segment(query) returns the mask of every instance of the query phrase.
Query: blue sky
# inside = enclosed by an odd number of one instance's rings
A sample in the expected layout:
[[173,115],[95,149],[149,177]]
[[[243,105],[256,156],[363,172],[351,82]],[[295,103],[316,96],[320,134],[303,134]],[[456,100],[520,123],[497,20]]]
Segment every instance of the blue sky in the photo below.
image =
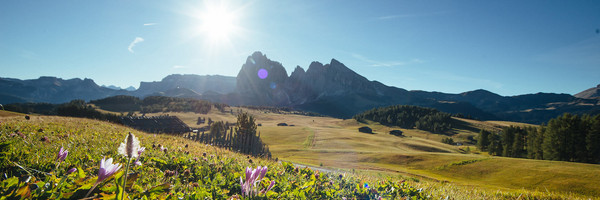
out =
[[[306,68],[313,60],[328,64],[333,57],[368,79],[405,89],[458,93],[478,89],[484,89],[503,95],[515,95],[540,92],[568,93],[572,94],[600,84],[600,2],[595,1],[328,1],[100,1],[4,1],[0,2],[0,77],[32,79],[42,76],[55,76],[63,78],[93,78],[98,84],[139,87],[139,81],[157,81],[170,74],[200,74],[236,76],[247,56],[259,50],[271,59],[281,62],[290,74],[297,65]],[[228,13],[230,27],[226,33],[212,35],[202,28],[213,19],[205,15],[218,8]]]

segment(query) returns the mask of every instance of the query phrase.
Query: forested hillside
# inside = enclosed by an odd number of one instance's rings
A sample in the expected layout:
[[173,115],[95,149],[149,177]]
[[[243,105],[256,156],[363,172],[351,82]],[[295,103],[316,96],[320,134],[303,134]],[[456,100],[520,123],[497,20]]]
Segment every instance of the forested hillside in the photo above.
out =
[[143,113],[168,112],[183,112],[208,113],[214,107],[222,111],[228,105],[219,103],[212,103],[208,101],[195,99],[159,96],[151,96],[141,99],[137,97],[121,95],[121,96],[110,97],[103,99],[90,101],[90,103],[95,105],[105,110],[117,112],[128,112],[139,111]]
[[582,116],[567,113],[549,121],[548,125],[525,127],[510,126],[505,128],[500,133],[493,133],[489,131],[482,130],[479,135],[478,147],[482,150],[488,152],[492,155],[511,157],[575,162],[600,163],[600,115],[591,116],[586,114]]
[[410,129],[415,128],[436,133],[444,133],[452,128],[453,120],[450,114],[438,111],[438,110],[430,108],[425,108],[416,106],[398,105],[372,109],[356,115],[353,118],[360,122],[364,122],[367,120],[378,122],[384,125],[397,126]]

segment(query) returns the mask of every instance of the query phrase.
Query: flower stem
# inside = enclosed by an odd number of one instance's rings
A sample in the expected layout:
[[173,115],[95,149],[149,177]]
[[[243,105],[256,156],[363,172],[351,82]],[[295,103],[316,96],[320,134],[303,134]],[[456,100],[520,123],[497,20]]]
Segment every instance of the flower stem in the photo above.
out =
[[128,171],[131,160],[131,158],[129,158],[128,161],[126,169],[124,176],[123,185],[123,192],[121,196],[121,199],[125,198],[124,197],[126,186]]
[[67,175],[64,175],[61,179],[55,189],[54,187],[50,197],[51,197],[56,193],[54,192],[59,192],[60,187],[67,177]]
[[84,198],[87,198],[99,183],[100,182],[96,182],[93,186],[88,192]]
[[60,166],[61,162],[60,162],[55,166],[54,173],[55,174],[57,174],[58,167]]

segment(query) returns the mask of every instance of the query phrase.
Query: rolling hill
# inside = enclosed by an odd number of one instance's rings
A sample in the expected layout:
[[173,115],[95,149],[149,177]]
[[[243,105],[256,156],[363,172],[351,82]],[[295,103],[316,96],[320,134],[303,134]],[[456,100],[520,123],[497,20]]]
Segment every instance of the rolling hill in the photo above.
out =
[[[565,195],[581,195],[592,197],[600,195],[598,186],[590,182],[600,181],[600,165],[566,162],[521,159],[491,156],[477,150],[470,138],[476,137],[480,129],[497,130],[509,125],[524,126],[533,126],[529,124],[501,121],[480,121],[454,118],[463,124],[455,128],[452,135],[436,134],[419,130],[385,126],[374,122],[360,123],[352,119],[339,119],[328,117],[315,117],[265,111],[242,109],[256,116],[263,141],[268,144],[273,156],[287,161],[332,169],[357,169],[375,172],[397,174],[414,177],[435,182],[447,182],[461,187],[474,188],[484,191],[496,191],[514,192],[524,190],[530,193],[544,193],[548,191]],[[167,113],[179,117],[194,128],[197,117],[204,117],[231,122],[235,122],[235,113],[212,111],[204,116],[190,113]],[[464,145],[460,146],[441,143],[442,138],[450,137]],[[356,131],[361,126],[370,126],[376,134],[366,134]],[[404,136],[400,137],[389,134],[390,130],[402,130]],[[291,126],[276,126],[283,122]]]

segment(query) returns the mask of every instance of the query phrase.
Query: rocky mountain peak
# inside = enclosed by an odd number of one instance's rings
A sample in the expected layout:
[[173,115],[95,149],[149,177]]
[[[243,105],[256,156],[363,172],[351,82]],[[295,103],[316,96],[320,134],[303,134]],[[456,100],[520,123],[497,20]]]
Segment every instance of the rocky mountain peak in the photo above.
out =
[[305,72],[305,71],[302,67],[298,66],[297,66],[292,73],[292,74],[295,73],[304,74]]
[[290,77],[290,79],[296,80],[300,80],[306,73],[304,69],[302,67],[298,66],[297,66],[291,74]]
[[306,72],[308,74],[317,74],[322,73],[325,69],[323,64],[319,62],[315,61],[313,61],[309,66]]
[[330,66],[336,66],[340,67],[344,66],[342,67],[346,68],[348,67],[344,67],[346,66],[337,60],[336,59],[332,59],[330,62]]
[[236,89],[239,93],[249,97],[248,101],[253,101],[249,104],[269,104],[284,105],[289,103],[289,99],[287,94],[283,88],[285,87],[285,83],[288,78],[287,72],[281,63],[268,59],[265,55],[260,52],[255,52],[250,56],[249,56],[239,72],[236,79]]
[[93,79],[85,78],[82,82],[83,85],[90,87],[99,87],[95,82]]

